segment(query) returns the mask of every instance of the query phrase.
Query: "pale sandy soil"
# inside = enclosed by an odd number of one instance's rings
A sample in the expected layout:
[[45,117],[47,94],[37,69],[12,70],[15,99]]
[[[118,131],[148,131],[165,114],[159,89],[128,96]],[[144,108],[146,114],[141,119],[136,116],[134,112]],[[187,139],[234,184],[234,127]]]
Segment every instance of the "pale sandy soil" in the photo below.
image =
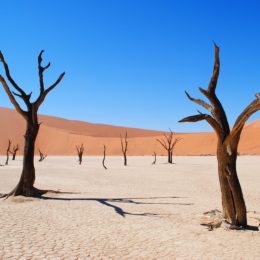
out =
[[[36,187],[70,192],[74,194],[46,194],[46,200],[17,198],[0,201],[0,259],[260,259],[260,231],[232,231],[221,228],[211,231],[200,225],[200,219],[203,212],[214,209],[221,209],[220,196],[215,157],[174,157],[175,165],[164,164],[166,158],[160,157],[157,164],[153,166],[151,157],[129,157],[129,166],[124,168],[122,157],[107,157],[107,172],[102,168],[101,157],[85,157],[82,166],[78,165],[75,157],[50,157],[41,163],[36,162],[37,176]],[[248,210],[249,224],[256,226],[260,224],[260,156],[256,157],[238,157],[238,170]],[[14,187],[18,180],[21,170],[21,156],[14,162],[10,161],[10,166],[0,167],[0,192],[8,192]],[[4,163],[4,158],[0,156],[0,162]]]

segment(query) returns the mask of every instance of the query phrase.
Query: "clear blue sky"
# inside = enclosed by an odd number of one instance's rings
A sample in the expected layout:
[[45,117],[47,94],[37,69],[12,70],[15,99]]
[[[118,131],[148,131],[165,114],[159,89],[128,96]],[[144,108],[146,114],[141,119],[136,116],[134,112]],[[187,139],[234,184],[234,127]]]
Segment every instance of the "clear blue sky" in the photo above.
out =
[[[206,0],[202,1],[170,0],[49,0],[42,1],[28,0],[0,0],[1,14],[1,26],[0,48],[4,54],[14,78],[26,90],[38,93],[37,56],[41,49],[45,49],[44,62],[52,61],[51,67],[45,74],[46,82],[51,82],[63,71],[67,72],[63,82],[49,94],[39,113],[91,122],[163,130],[167,130],[170,126],[173,131],[206,131],[212,129],[205,123],[184,124],[176,123],[179,119],[196,113],[197,105],[189,102],[184,94],[184,89],[195,97],[201,97],[197,86],[207,87],[212,72],[214,52],[212,41],[214,40],[221,48],[221,71],[217,93],[225,108],[231,125],[237,116],[254,98],[254,94],[260,91],[260,1]],[[0,92],[0,106],[12,107],[1,87]],[[259,111],[252,119],[260,118]]]

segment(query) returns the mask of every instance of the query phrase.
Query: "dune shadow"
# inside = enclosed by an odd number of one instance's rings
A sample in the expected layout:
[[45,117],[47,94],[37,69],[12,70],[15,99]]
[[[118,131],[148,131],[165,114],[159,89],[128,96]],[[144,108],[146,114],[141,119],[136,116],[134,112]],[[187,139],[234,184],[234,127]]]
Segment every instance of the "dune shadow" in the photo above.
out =
[[162,214],[150,213],[134,213],[128,212],[124,210],[120,207],[113,204],[111,203],[123,203],[139,205],[174,205],[186,206],[193,205],[193,203],[180,203],[176,202],[172,203],[156,202],[151,202],[135,201],[138,200],[144,200],[165,199],[172,199],[185,198],[183,197],[163,197],[133,198],[79,198],[51,197],[43,196],[40,198],[46,200],[67,201],[94,201],[111,208],[113,208],[116,213],[121,216],[124,217],[127,215],[136,216],[157,216]]

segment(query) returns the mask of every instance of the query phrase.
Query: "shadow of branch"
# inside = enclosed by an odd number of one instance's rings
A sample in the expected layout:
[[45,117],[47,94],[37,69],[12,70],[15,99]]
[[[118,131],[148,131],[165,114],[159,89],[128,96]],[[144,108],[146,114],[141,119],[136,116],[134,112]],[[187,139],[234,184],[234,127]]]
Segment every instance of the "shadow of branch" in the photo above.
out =
[[113,204],[111,203],[124,203],[140,205],[145,205],[149,204],[156,205],[182,205],[184,206],[193,205],[193,203],[173,203],[153,202],[146,202],[134,201],[137,200],[141,200],[162,199],[169,199],[184,198],[182,197],[163,197],[133,198],[74,198],[56,197],[52,197],[42,196],[41,199],[47,200],[68,201],[95,201],[99,203],[108,207],[113,208],[116,213],[121,216],[124,217],[127,215],[136,216],[157,216],[161,214],[151,213],[132,213],[125,211],[121,208],[120,207]]

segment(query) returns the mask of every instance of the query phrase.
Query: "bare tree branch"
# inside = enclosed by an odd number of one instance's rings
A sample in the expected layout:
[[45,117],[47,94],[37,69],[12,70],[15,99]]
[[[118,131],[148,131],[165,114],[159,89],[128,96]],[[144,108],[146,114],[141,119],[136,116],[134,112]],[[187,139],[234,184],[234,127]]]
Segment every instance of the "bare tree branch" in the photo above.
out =
[[203,107],[207,110],[211,112],[212,110],[212,106],[211,106],[202,100],[198,99],[196,99],[192,97],[188,94],[189,93],[185,91],[185,93],[189,100],[193,101],[193,102],[198,104],[199,105]]
[[208,88],[208,92],[212,94],[216,92],[215,91],[216,88],[219,75],[220,65],[219,52],[219,48],[214,42],[215,52],[215,61],[212,75]]
[[[172,152],[174,147],[180,139],[181,138],[178,138],[173,141],[173,136],[174,134],[170,128],[170,133],[168,134],[165,133],[164,136],[164,140],[163,138],[159,139],[156,139],[162,146],[167,152],[168,154],[168,163],[172,163]],[[156,155],[155,156],[156,158]]]
[[161,139],[155,139],[164,147],[167,151],[167,146],[165,140]]
[[42,150],[38,149],[40,157],[39,160],[39,162],[42,162],[47,156],[47,154],[44,155],[41,151]]
[[81,146],[76,145],[76,147],[79,159],[79,164],[83,163],[82,162],[82,159],[84,150],[84,146],[82,143]]
[[52,85],[48,88],[42,92],[40,94],[38,98],[34,103],[36,107],[37,111],[39,107],[43,102],[48,93],[52,90],[60,83],[63,78],[65,74],[65,72],[63,72],[58,78],[53,85]]
[[205,120],[209,123],[218,135],[220,135],[222,132],[222,130],[218,123],[214,118],[207,114],[198,114],[200,115],[195,115],[183,118],[177,122],[183,123],[181,122],[196,122],[200,121]]
[[18,149],[19,151],[19,146],[17,143],[17,145],[13,147],[12,151],[9,152],[13,155],[12,160],[15,160]]
[[9,81],[18,92],[21,93],[22,96],[26,96],[26,94],[16,83],[13,79],[11,75],[10,74],[9,68],[7,63],[6,62],[4,57],[1,51],[0,52],[0,61],[3,63],[5,71],[7,78]]
[[38,58],[38,69],[39,73],[40,89],[40,93],[43,93],[44,91],[44,85],[43,76],[43,72],[50,67],[50,62],[45,66],[43,66],[41,65],[42,61],[42,55],[44,51],[45,50],[42,50],[39,55]]
[[172,144],[170,148],[171,148],[172,151],[173,149],[178,142],[182,140],[182,138],[176,138],[174,142]]
[[242,112],[238,117],[234,125],[230,135],[232,137],[236,136],[240,136],[241,133],[246,122],[249,118],[252,115],[259,110],[260,110],[260,94],[256,94],[256,99],[251,102]]
[[[206,118],[201,118],[200,120],[206,119],[209,123],[210,122],[211,126],[214,125],[214,130],[220,131],[217,134],[227,136],[230,132],[230,130],[226,115],[221,103],[220,102],[215,93],[215,91],[218,79],[220,67],[219,51],[219,47],[214,43],[215,51],[215,59],[213,71],[209,85],[207,90],[200,88],[199,89],[202,94],[207,97],[211,104],[209,112],[210,111],[212,115],[212,116],[217,123],[218,127],[216,127],[216,123],[212,124],[213,123],[212,119],[208,117]],[[206,108],[209,104],[201,103],[202,100],[198,100],[197,102],[191,99],[188,94],[188,98],[193,101]],[[197,121],[192,121],[195,122]]]
[[18,113],[22,115],[26,120],[27,117],[27,112],[21,109],[20,105],[18,103],[11,92],[5,80],[2,76],[1,74],[0,77],[0,81],[6,92],[11,102],[14,106]]
[[[39,107],[42,103],[47,94],[63,79],[64,73],[61,74],[54,84],[50,86],[47,90],[44,90],[43,77],[43,72],[51,65],[49,64],[44,67],[41,65],[42,59],[42,51],[38,58],[38,62],[40,81],[40,93],[38,98],[35,102],[31,102],[30,100],[32,93],[27,94],[15,83],[10,74],[8,66],[1,52],[0,53],[0,62],[3,63],[7,79],[8,79],[13,86],[15,90],[13,94],[9,88],[4,78],[0,74],[0,80],[10,100],[19,114],[23,116],[26,122],[26,131],[24,135],[25,141],[24,145],[23,168],[21,176],[19,181],[16,187],[9,193],[5,195],[5,197],[22,195],[27,196],[40,196],[46,192],[38,189],[34,187],[35,177],[34,157],[35,149],[35,143],[39,130],[40,125],[38,122],[38,117],[37,113]],[[15,98],[15,96],[21,98],[27,107],[26,111],[23,110]]]
[[241,113],[236,122],[231,133],[225,112],[215,93],[219,72],[219,49],[215,44],[215,62],[212,76],[207,90],[200,88],[199,89],[209,100],[213,108],[211,112],[212,116],[205,114],[201,114],[184,118],[178,122],[195,122],[205,120],[212,126],[216,133],[218,138],[216,156],[217,154],[218,166],[218,172],[222,198],[223,215],[224,219],[232,225],[238,227],[247,227],[247,214],[246,207],[240,183],[237,176],[236,167],[237,151],[240,134],[247,119],[255,112],[260,109],[260,94],[256,95],[257,99],[255,100]]

